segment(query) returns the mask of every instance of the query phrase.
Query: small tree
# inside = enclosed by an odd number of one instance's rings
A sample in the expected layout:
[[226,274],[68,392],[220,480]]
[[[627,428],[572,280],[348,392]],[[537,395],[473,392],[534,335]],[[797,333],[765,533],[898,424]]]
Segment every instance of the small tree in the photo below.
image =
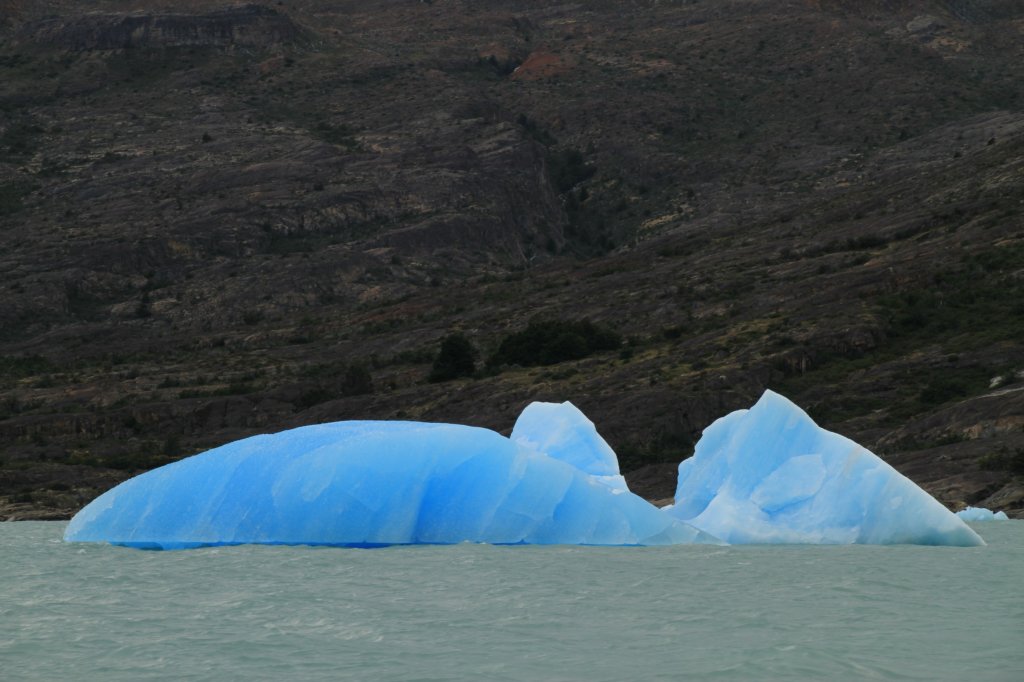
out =
[[369,394],[373,392],[373,384],[371,375],[368,369],[362,364],[352,364],[347,369],[341,385],[341,392],[343,396],[356,396]]
[[477,351],[469,340],[462,333],[454,333],[445,337],[442,341],[438,354],[435,358],[429,378],[430,382],[441,382],[461,377],[472,376],[476,368]]

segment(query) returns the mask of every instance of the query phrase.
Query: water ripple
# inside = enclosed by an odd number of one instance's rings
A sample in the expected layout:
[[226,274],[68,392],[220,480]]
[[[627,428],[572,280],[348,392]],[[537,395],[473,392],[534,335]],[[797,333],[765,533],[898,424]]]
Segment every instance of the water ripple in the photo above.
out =
[[0,524],[0,662],[3,680],[287,679],[320,680],[706,680],[934,679],[1017,680],[1024,667],[1024,598],[1024,521],[979,526],[990,546],[964,549],[909,547],[702,547],[624,548],[452,546],[362,550],[297,547],[226,547],[166,553],[60,543],[63,523]]

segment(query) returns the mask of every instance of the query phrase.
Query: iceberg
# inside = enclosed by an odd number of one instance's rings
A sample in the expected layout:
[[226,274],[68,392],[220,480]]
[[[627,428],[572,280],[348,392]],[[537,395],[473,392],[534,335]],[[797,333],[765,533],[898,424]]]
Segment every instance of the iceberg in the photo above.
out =
[[657,545],[697,543],[931,544],[968,546],[985,544],[963,521],[1007,517],[971,507],[955,515],[868,450],[846,438],[818,427],[805,412],[783,397],[768,390],[752,408],[725,415],[706,429],[692,457],[680,463],[675,504],[661,511],[629,491],[614,452],[589,419],[571,403],[532,403],[523,411],[508,438],[487,429],[459,425],[412,422],[351,421],[309,426],[236,441],[134,477],[95,499],[72,519],[65,532],[66,541],[101,542],[140,548],[171,549],[240,544],[294,544],[362,547],[470,542],[502,544]]
[[617,457],[614,451],[598,433],[594,424],[577,408],[570,402],[558,403],[532,402],[521,414],[515,423],[510,439],[521,446],[541,452],[551,457],[564,461],[589,474],[618,493],[629,491],[626,482],[620,473]]
[[868,450],[849,439],[818,427],[804,411],[782,396],[768,390],[752,408],[734,412],[715,421],[704,431],[692,457],[680,463],[674,504],[663,511],[729,543],[906,544],[974,546],[985,542],[956,515]]
[[987,508],[983,508],[968,506],[963,510],[956,512],[956,516],[967,522],[977,522],[1001,520],[1008,520],[1008,517],[1004,511],[993,512]]
[[[65,531],[65,541],[107,543],[147,549],[177,549],[234,544],[292,544],[364,547],[471,542],[519,544],[654,545],[721,542],[665,513],[633,494],[610,486],[605,478],[619,474],[613,453],[601,447],[596,432],[588,433],[574,407],[529,409],[516,441],[486,429],[458,425],[409,422],[352,421],[302,427],[275,434],[246,438],[141,474],[98,497],[73,518]],[[558,432],[545,438],[540,415],[553,413]],[[550,446],[557,457],[538,449]]]

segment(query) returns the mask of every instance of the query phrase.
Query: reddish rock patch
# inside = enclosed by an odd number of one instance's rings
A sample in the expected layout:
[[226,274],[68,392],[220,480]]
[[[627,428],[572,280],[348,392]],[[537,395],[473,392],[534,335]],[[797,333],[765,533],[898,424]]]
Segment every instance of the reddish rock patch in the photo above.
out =
[[570,66],[561,56],[543,50],[539,50],[530,54],[526,59],[512,74],[512,79],[525,80],[537,80],[561,74],[569,70]]

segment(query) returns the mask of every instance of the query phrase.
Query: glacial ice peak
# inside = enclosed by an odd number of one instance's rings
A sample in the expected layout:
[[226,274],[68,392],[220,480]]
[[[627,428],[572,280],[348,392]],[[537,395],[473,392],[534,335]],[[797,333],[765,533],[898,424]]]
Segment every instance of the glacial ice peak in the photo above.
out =
[[628,490],[625,480],[621,475],[616,454],[598,432],[594,424],[570,401],[560,403],[534,402],[526,407],[517,419],[510,437],[513,442],[522,447],[531,449],[567,463],[588,474],[613,489],[621,492]]
[[868,450],[849,439],[818,427],[804,411],[776,392],[766,391],[751,409],[732,412],[707,427],[692,457],[680,463],[675,504],[664,511],[730,543],[898,544],[982,545],[981,538],[935,499]]

